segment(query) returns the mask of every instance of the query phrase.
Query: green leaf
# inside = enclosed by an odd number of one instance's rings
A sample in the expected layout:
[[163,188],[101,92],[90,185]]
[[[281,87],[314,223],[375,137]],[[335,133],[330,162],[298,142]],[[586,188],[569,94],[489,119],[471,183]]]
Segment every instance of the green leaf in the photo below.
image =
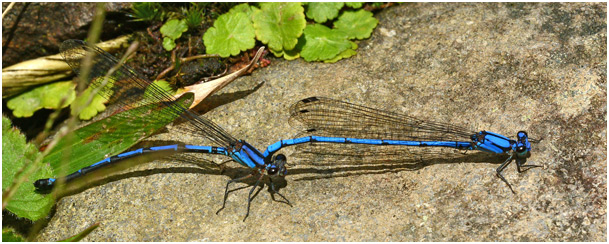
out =
[[2,242],[25,242],[26,240],[25,238],[18,233],[13,229],[9,228],[3,228],[2,231]]
[[357,11],[347,11],[340,16],[338,20],[334,24],[334,28],[341,31],[345,32],[349,39],[357,38],[358,39],[364,39],[369,37],[374,29],[378,25],[378,20],[374,18],[372,13],[368,11],[362,9]]
[[[16,128],[12,128],[10,120],[3,116],[2,121],[2,187],[3,193],[18,178],[18,174],[29,171],[30,167],[36,167],[32,164],[40,153],[34,145],[26,143],[25,136],[21,134]],[[13,196],[7,203],[6,209],[20,217],[26,218],[34,221],[46,216],[50,210],[53,204],[53,200],[50,195],[42,195],[35,193],[35,189],[32,183],[37,179],[43,178],[51,174],[51,168],[46,164],[30,175],[26,182],[22,182]]]
[[162,44],[165,50],[170,51],[176,47],[175,40],[181,37],[182,33],[186,32],[188,29],[187,21],[184,19],[180,20],[176,19],[173,19],[166,22],[160,29],[161,34],[164,36]]
[[276,57],[280,57],[282,56],[287,60],[292,60],[296,59],[300,57],[300,53],[305,43],[305,39],[303,34],[298,40],[298,42],[296,46],[291,50],[282,50],[278,51],[271,49],[270,50]]
[[214,22],[214,26],[208,29],[204,35],[203,38],[207,54],[218,54],[222,57],[227,57],[231,55],[237,55],[240,51],[244,51],[253,48],[255,44],[255,33],[251,21],[245,13],[239,12],[235,12],[231,14],[223,14]]
[[[35,111],[43,108],[50,109],[57,109],[67,107],[75,98],[74,84],[70,81],[65,81],[63,82],[57,82],[41,86],[21,94],[11,99],[7,103],[7,107],[12,110],[14,115],[17,117],[31,117]],[[65,99],[63,106],[61,101]]]
[[346,2],[345,5],[352,8],[357,9],[362,7],[363,6],[363,2]]
[[294,49],[285,51],[287,50],[276,51],[271,49],[270,49],[273,54],[277,57],[281,57],[282,56],[287,60],[292,60],[296,59],[300,57],[300,50],[296,50]]
[[318,23],[322,23],[332,19],[337,18],[339,10],[343,7],[344,3],[342,2],[312,2],[308,4],[306,15],[308,18],[313,19]]
[[304,35],[306,42],[303,47],[301,55],[306,61],[320,61],[332,59],[342,52],[351,47],[351,43],[347,39],[345,34],[339,31],[331,29],[321,24],[316,24],[312,25],[308,25],[304,31]]
[[331,59],[323,61],[326,63],[334,63],[342,59],[344,59],[348,58],[357,54],[357,51],[355,51],[358,47],[358,46],[355,42],[351,42],[351,48],[347,49],[344,51],[340,53],[335,57]]
[[79,233],[73,236],[61,241],[62,242],[77,242],[81,240],[88,235],[94,230],[99,227],[99,223],[96,223]]
[[157,80],[153,82],[153,84],[147,87],[142,97],[142,102],[138,103],[141,105],[149,104],[152,101],[156,101],[158,96],[154,94],[159,94],[159,92],[161,92],[165,94],[173,94],[176,92],[173,88],[170,84],[170,83],[164,80]]
[[[90,104],[85,108],[81,112],[79,116],[80,120],[89,120],[100,112],[105,110],[106,106],[104,105],[108,100],[98,94],[95,94],[92,99]],[[95,88],[89,87],[84,90],[82,94],[73,101],[71,105],[71,115],[75,115],[77,107],[81,107],[85,105],[89,98],[91,93]],[[114,84],[108,84],[108,87]],[[110,91],[112,90],[107,90]]]
[[174,39],[172,39],[168,37],[164,37],[163,40],[162,44],[164,49],[168,51],[169,51],[173,50],[176,46]]
[[277,51],[284,50],[291,50],[296,46],[298,39],[302,34],[306,24],[304,13],[304,8],[298,3],[282,3],[275,2],[271,3],[260,3],[261,9],[254,8],[253,21],[257,39],[263,43],[268,45],[270,49]]
[[161,34],[165,37],[168,37],[174,40],[178,39],[182,34],[188,30],[188,26],[187,25],[186,20],[182,19],[183,20],[174,19],[167,21],[160,29]]
[[243,3],[238,5],[237,5],[230,9],[228,13],[229,14],[234,14],[238,12],[241,12],[246,14],[250,20],[251,20],[253,13],[252,7],[248,4],[247,3]]
[[[44,158],[44,162],[51,165],[54,170],[55,174],[68,174],[90,165],[103,159],[110,155],[115,155],[129,148],[179,117],[180,115],[175,113],[175,107],[170,106],[166,106],[162,103],[156,103],[134,108],[90,124],[72,132],[70,136],[66,136],[62,138],[48,155]],[[192,102],[194,97],[193,93],[186,93],[176,101],[183,107],[188,108]]]

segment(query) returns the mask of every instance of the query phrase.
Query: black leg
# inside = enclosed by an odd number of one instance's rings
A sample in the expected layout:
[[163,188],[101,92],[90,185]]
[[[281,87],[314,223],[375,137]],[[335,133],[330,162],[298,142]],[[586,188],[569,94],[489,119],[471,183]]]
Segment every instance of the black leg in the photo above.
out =
[[273,182],[271,177],[269,177],[270,184],[272,193],[271,194],[272,200],[277,202],[281,202],[282,201],[277,201],[274,196],[274,193],[278,194],[281,197],[286,201],[281,203],[287,203],[291,208],[292,206],[287,198],[285,197],[277,191],[276,192],[275,186]]
[[496,174],[501,180],[505,182],[513,193],[516,194],[511,185],[501,174],[504,169],[510,164],[512,159],[512,155],[509,155],[511,156],[496,169]]
[[543,166],[539,165],[522,165],[522,163],[521,162],[517,162],[517,168],[519,173],[522,173],[532,168],[541,167]]
[[223,203],[222,207],[215,213],[217,214],[222,210],[225,208],[225,204],[227,199],[229,186],[231,183],[240,181],[248,178],[253,176],[253,172],[252,174],[246,175],[246,176],[235,179],[230,180],[228,181],[226,186],[225,191],[223,202]]
[[252,199],[252,194],[257,187],[261,181],[261,179],[265,176],[262,173],[258,179],[255,184],[250,191],[248,196],[248,200],[247,211],[245,216],[243,220],[244,222],[249,215],[250,207],[250,206]]

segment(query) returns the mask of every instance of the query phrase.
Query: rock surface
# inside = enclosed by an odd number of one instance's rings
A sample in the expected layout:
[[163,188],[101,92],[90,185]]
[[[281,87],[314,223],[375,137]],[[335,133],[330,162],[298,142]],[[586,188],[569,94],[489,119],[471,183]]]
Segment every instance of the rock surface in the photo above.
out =
[[[66,238],[99,221],[100,225],[84,241],[605,241],[607,237],[607,172],[606,3],[583,4],[521,4],[517,3],[455,4],[399,4],[375,15],[380,22],[371,38],[360,42],[357,56],[331,64],[275,60],[271,66],[235,81],[211,99],[214,109],[205,115],[236,137],[243,139],[262,150],[273,142],[295,136],[298,132],[287,123],[289,106],[300,99],[312,96],[326,96],[372,107],[465,126],[475,130],[487,130],[513,137],[520,129],[543,141],[534,145],[528,163],[545,166],[520,173],[511,164],[504,173],[518,194],[513,194],[495,175],[496,164],[488,162],[438,163],[418,168],[350,165],[335,167],[328,161],[321,166],[292,157],[294,149],[283,150],[289,159],[287,182],[279,191],[292,202],[293,207],[272,201],[266,187],[254,198],[248,220],[243,221],[249,188],[234,192],[229,196],[226,208],[216,216],[226,181],[248,172],[231,161],[222,175],[215,167],[200,167],[211,157],[204,155],[173,156],[168,160],[159,160],[119,173],[117,179],[59,200],[56,212],[38,237],[42,242]],[[201,139],[183,137],[178,133],[166,133],[155,137],[195,144],[204,143]],[[217,164],[226,159],[212,158]]]

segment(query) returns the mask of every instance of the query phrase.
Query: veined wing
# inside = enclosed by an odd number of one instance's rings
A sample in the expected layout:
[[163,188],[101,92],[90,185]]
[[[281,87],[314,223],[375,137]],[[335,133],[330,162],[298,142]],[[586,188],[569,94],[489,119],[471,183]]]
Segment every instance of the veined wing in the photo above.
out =
[[161,103],[165,106],[173,109],[167,110],[189,121],[192,127],[185,131],[197,135],[205,136],[213,141],[220,146],[226,147],[233,144],[237,140],[216,124],[200,116],[181,104],[176,102],[174,97],[156,84],[150,81],[133,69],[126,65],[120,63],[114,56],[99,48],[79,40],[66,40],[60,47],[62,57],[71,66],[75,73],[80,73],[82,59],[88,54],[93,54],[92,65],[87,79],[88,83],[94,89],[99,90],[98,94],[107,99],[111,103],[116,103],[121,104],[124,108],[137,107],[149,103]]
[[430,141],[468,141],[474,133],[464,128],[448,124],[422,120],[411,116],[385,111],[323,97],[311,97],[299,101],[290,108],[290,122],[297,121],[304,127],[306,133],[322,136],[343,137],[375,139]]

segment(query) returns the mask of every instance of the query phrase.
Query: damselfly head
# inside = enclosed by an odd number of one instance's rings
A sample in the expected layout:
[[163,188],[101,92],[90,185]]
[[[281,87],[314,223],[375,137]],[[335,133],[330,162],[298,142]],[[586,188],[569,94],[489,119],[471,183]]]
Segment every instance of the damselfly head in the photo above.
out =
[[519,133],[517,134],[523,133],[525,133],[523,134],[527,136],[527,139],[530,143],[538,143],[544,139],[543,137],[538,139],[533,139],[535,138],[528,137],[528,134],[524,131],[519,131]]
[[283,176],[287,174],[287,170],[285,167],[287,160],[284,154],[278,154],[273,158],[272,163],[271,163],[266,166],[267,174],[272,176],[276,175],[281,176]]
[[528,134],[524,131],[519,131],[517,134],[517,141],[516,150],[517,156],[522,158],[528,156],[531,149],[531,145],[529,141]]

